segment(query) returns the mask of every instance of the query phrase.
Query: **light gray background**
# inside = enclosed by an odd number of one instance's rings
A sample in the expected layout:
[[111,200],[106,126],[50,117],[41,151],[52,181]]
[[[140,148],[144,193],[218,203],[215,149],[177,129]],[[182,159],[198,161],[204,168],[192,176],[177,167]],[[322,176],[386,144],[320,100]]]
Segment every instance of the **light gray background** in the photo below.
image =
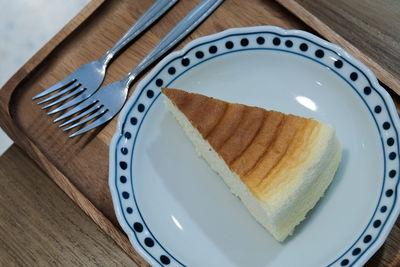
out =
[[[11,1],[0,1],[0,89],[4,85],[11,76],[24,64],[85,6],[91,1],[89,0],[13,0]],[[4,132],[0,127],[0,155],[4,153],[11,145],[12,141]]]

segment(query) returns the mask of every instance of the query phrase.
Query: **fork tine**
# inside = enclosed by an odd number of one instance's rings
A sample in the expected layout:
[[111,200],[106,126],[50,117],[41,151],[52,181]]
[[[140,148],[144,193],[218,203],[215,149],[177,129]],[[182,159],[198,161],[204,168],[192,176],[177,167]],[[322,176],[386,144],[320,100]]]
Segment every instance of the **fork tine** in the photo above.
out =
[[[42,109],[46,109],[54,105],[64,101],[65,100],[86,90],[86,88],[84,88],[78,89],[77,87],[77,89],[70,93],[50,103],[42,107]],[[78,88],[80,86],[79,84]]]
[[93,106],[89,108],[89,109],[84,112],[83,112],[77,116],[76,116],[65,122],[59,125],[60,128],[73,122],[95,111],[101,107],[101,105],[93,105]]
[[76,127],[89,121],[95,118],[100,115],[102,115],[105,111],[106,113],[106,109],[102,108],[100,109],[91,115],[76,123],[62,130],[65,131],[66,131]]
[[65,93],[71,90],[73,90],[79,87],[82,84],[79,84],[74,87],[73,86],[72,88],[73,84],[69,85],[67,87],[53,95],[45,99],[38,102],[37,104],[39,105],[49,101],[64,94]]
[[68,79],[70,77],[68,77],[63,80],[55,84],[49,88],[34,96],[32,99],[33,100],[40,98],[48,94],[60,89],[61,88],[65,86],[69,86],[76,82],[76,79],[72,80]]
[[83,93],[79,95],[65,103],[51,111],[46,114],[50,115],[59,112],[73,106],[78,104],[88,98],[90,95],[87,94],[86,95],[84,91]]
[[68,117],[78,112],[79,112],[88,107],[96,102],[97,102],[97,100],[87,99],[87,100],[74,107],[74,108],[63,114],[54,120],[54,122],[56,122],[63,119]]
[[113,116],[106,113],[105,114],[90,124],[81,129],[74,133],[69,136],[71,138],[78,135],[82,134],[88,131],[101,125],[110,120]]

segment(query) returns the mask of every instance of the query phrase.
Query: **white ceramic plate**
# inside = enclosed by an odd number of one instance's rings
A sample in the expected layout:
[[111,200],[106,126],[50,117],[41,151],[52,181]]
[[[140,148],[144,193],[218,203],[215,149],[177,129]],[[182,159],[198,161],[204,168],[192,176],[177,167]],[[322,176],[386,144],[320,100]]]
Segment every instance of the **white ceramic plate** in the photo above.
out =
[[[397,199],[399,192],[399,160],[398,117],[392,101],[384,89],[380,87],[372,72],[342,49],[315,36],[301,31],[286,31],[277,27],[264,26],[232,29],[196,40],[163,59],[139,85],[119,116],[118,127],[110,147],[110,165],[109,184],[118,220],[136,250],[152,265],[190,266],[359,266],[366,262],[383,243],[399,214],[399,203]],[[273,109],[306,117],[313,117],[320,121],[334,125],[343,147],[343,157],[333,182],[322,199],[289,239],[282,243],[278,242],[251,217],[238,198],[232,195],[220,177],[210,169],[206,162],[197,156],[194,148],[178,124],[163,104],[160,87],[172,87],[200,93],[233,102]]]

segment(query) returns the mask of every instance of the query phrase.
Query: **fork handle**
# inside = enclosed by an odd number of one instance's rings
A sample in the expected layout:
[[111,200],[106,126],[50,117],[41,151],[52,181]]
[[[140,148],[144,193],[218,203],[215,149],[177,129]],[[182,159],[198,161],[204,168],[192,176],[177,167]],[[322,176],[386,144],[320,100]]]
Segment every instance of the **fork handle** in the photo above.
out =
[[159,18],[171,7],[179,0],[157,0],[136,22],[114,45],[111,49],[110,48],[102,58],[105,65],[107,65],[116,54],[130,42],[152,24]]
[[140,73],[160,57],[194,29],[196,27],[217,7],[224,1],[222,0],[204,0],[199,4],[191,11],[159,42],[139,64],[121,81],[126,84],[128,88],[133,81],[137,76]]

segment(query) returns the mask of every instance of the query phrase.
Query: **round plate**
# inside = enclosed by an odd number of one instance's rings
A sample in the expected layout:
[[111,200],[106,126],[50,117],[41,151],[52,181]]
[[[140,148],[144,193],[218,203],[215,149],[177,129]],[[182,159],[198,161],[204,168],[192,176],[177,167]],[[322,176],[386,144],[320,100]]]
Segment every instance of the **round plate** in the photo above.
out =
[[[109,185],[117,217],[135,249],[152,265],[187,266],[360,266],[367,261],[382,244],[389,233],[399,213],[399,204],[396,200],[399,192],[399,160],[398,117],[392,101],[370,70],[339,47],[303,31],[286,31],[278,27],[262,26],[258,27],[232,29],[192,41],[181,50],[168,55],[140,83],[119,116],[118,127],[110,146],[110,162]],[[252,218],[239,199],[232,194],[219,176],[211,170],[205,161],[198,157],[193,146],[171,114],[165,108],[160,91],[161,87],[177,88],[225,100],[308,117],[333,125],[343,148],[342,160],[333,181],[324,196],[285,242],[278,242]]]

